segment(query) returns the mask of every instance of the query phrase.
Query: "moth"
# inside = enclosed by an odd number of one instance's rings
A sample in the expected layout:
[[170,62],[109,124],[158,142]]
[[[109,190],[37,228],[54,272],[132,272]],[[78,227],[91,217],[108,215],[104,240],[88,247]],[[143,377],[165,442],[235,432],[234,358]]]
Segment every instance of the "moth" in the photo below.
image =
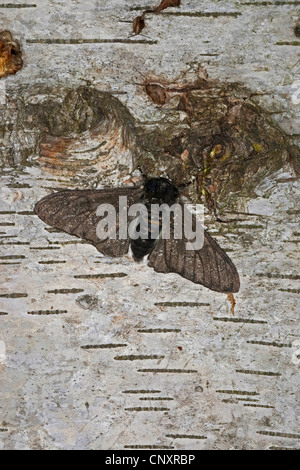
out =
[[[170,207],[175,203],[182,204],[178,188],[165,178],[150,178],[145,180],[143,186],[126,187],[97,190],[90,189],[84,190],[63,190],[44,197],[36,204],[34,211],[42,221],[55,228],[90,242],[98,251],[107,256],[118,257],[126,255],[131,247],[134,260],[138,262],[148,255],[148,266],[160,273],[176,273],[194,283],[202,285],[214,291],[225,293],[231,293],[238,292],[240,285],[239,276],[236,268],[228,256],[212,237],[204,229],[204,242],[202,248],[194,250],[187,250],[187,240],[185,236],[180,239],[175,237],[175,222],[172,212],[170,218],[170,236],[166,239],[162,238],[160,229],[158,238],[137,238],[115,239],[111,238],[99,239],[96,228],[100,218],[97,214],[97,208],[103,204],[113,205],[117,212],[116,229],[118,230],[121,217],[119,210],[119,199],[122,195],[127,197],[127,209],[134,204],[139,203],[144,204],[149,212],[148,218],[150,219],[150,208],[152,204],[166,204]],[[195,215],[191,213],[192,222],[195,226]]]

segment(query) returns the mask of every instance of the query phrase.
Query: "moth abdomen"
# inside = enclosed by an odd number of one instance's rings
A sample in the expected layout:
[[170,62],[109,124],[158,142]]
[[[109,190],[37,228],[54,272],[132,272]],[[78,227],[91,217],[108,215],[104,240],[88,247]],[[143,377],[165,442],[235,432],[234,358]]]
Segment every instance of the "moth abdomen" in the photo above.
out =
[[148,212],[147,217],[142,217],[139,223],[136,228],[139,233],[139,238],[131,240],[131,247],[134,259],[137,261],[141,260],[152,251],[156,240],[159,236],[161,228],[161,220],[156,221],[151,219],[151,208]]
[[164,178],[153,178],[146,180],[144,187],[144,191],[141,197],[140,201],[144,204],[147,209],[147,214],[141,214],[139,223],[137,225],[136,229],[139,233],[139,238],[135,239],[131,239],[131,247],[134,259],[139,262],[141,260],[147,255],[151,253],[154,247],[156,240],[159,238],[162,227],[162,211],[154,211],[154,206],[159,206],[163,204],[170,206],[176,202],[178,195],[178,188]]

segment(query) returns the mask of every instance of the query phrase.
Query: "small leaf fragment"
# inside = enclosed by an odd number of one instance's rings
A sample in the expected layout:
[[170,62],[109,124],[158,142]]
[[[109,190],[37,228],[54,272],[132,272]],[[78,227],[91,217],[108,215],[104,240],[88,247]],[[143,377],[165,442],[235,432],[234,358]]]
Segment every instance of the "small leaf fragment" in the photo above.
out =
[[2,31],[0,34],[0,78],[8,76],[8,75],[17,73],[22,67],[22,55],[20,49],[19,43],[13,40],[11,33],[8,31]]
[[155,104],[161,105],[165,104],[167,99],[167,95],[163,86],[159,84],[147,84],[146,87],[146,91],[147,93]]
[[231,304],[231,312],[234,317],[234,310],[236,303],[235,299],[232,293],[231,293],[227,295],[227,298]]
[[138,16],[134,19],[133,24],[133,32],[138,35],[139,34],[140,34],[142,30],[143,30],[145,26],[144,15],[140,16]]
[[155,10],[154,12],[157,14],[161,12],[163,10],[170,7],[175,7],[180,6],[180,0],[162,0],[160,4]]

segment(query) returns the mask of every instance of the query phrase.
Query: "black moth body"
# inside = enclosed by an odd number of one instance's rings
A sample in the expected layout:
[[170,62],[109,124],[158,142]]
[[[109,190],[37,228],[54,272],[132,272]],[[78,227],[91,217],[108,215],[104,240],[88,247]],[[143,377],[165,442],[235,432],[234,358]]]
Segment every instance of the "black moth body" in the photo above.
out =
[[[139,238],[135,240],[131,240],[131,247],[134,259],[138,261],[142,260],[147,255],[151,253],[157,240],[152,237],[151,228],[151,204],[166,204],[171,207],[177,201],[180,191],[165,178],[153,178],[145,181],[143,192],[139,202],[143,203],[146,207],[148,211],[148,216],[146,221],[142,221],[141,226],[144,227],[148,227],[148,233],[145,233],[145,238]],[[159,223],[161,230],[161,217]]]
[[[239,275],[233,263],[224,251],[208,233],[204,230],[204,244],[200,250],[186,250],[186,238],[178,239],[174,238],[174,219],[171,215],[170,239],[159,238],[151,239],[151,229],[149,228],[149,237],[145,239],[139,238],[135,240],[127,239],[112,239],[100,240],[96,233],[96,228],[100,218],[96,213],[98,206],[102,204],[112,204],[118,213],[120,196],[127,196],[127,210],[132,204],[143,203],[148,209],[148,220],[146,226],[150,227],[150,210],[151,204],[166,204],[171,207],[175,202],[181,204],[178,188],[165,178],[146,179],[142,187],[132,187],[97,190],[65,190],[54,193],[43,198],[37,203],[34,210],[41,220],[53,227],[86,240],[95,246],[99,252],[107,256],[118,257],[126,255],[130,246],[135,261],[139,261],[148,255],[148,266],[161,273],[176,273],[187,279],[217,292],[230,293],[238,292],[240,286]],[[192,214],[193,224],[196,217]]]

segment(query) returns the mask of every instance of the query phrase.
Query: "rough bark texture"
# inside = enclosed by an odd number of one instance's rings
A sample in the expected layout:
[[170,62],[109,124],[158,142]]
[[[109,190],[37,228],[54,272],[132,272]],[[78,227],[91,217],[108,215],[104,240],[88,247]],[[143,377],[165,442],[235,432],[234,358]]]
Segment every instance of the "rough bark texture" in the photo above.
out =
[[[297,145],[299,134],[299,99],[297,95],[298,2],[202,2],[182,1],[180,8],[171,8],[146,18],[146,25],[137,37],[132,32],[132,21],[143,11],[158,4],[119,1],[63,2],[41,0],[37,6],[0,7],[0,31],[9,30],[22,49],[23,67],[16,74],[0,79],[1,146],[0,253],[1,278],[0,297],[0,449],[271,449],[299,447],[299,255],[299,197]],[[103,256],[90,245],[46,226],[33,213],[34,203],[56,188],[121,186],[134,183],[140,176],[138,169],[153,176],[168,176],[177,183],[189,183],[186,195],[207,205],[207,228],[236,264],[241,278],[241,290],[235,297],[234,317],[227,297],[195,285],[174,274],[158,274],[144,264],[135,264],[129,255],[118,260]]]

